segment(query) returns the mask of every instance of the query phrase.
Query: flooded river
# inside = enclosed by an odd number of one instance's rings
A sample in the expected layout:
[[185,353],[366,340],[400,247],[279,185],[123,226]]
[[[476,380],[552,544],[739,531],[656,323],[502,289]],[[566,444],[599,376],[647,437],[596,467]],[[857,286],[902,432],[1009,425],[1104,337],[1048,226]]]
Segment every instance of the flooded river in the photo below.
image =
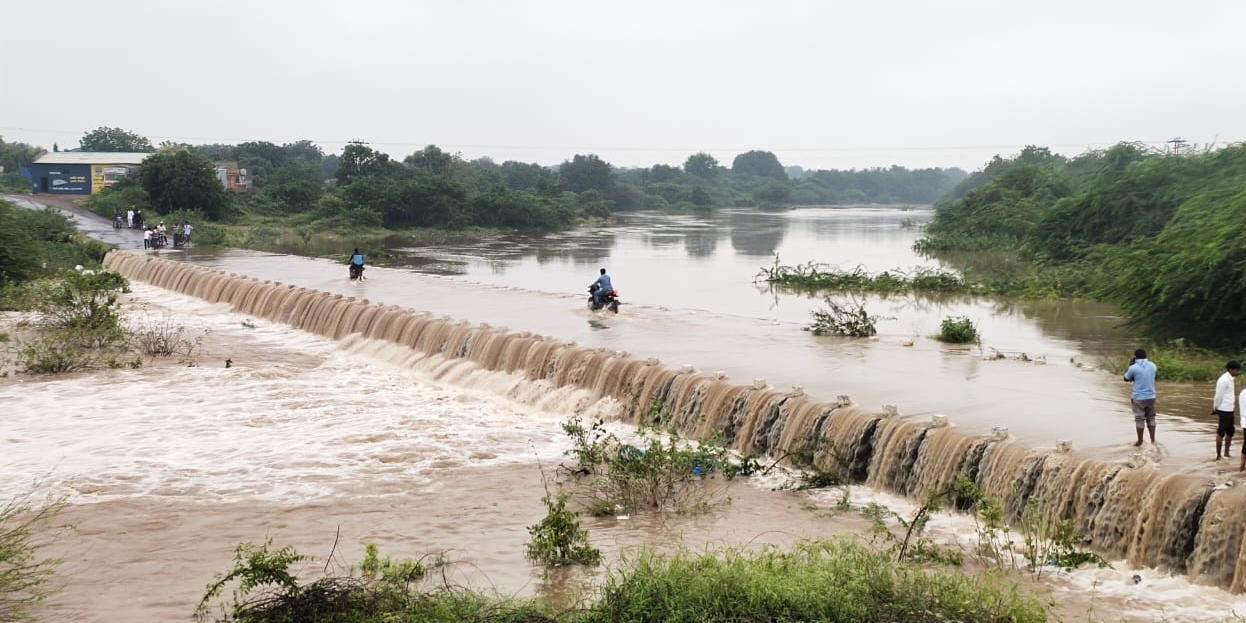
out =
[[[0,400],[11,406],[2,482],[10,488],[34,476],[67,483],[89,549],[70,565],[91,588],[60,603],[80,620],[92,620],[92,604],[108,603],[109,612],[165,620],[194,602],[211,573],[227,566],[235,543],[274,535],[321,555],[341,529],[346,543],[379,542],[387,553],[414,555],[454,547],[476,570],[468,579],[520,593],[541,589],[542,581],[521,559],[526,527],[540,518],[540,469],[557,463],[565,446],[557,424],[572,414],[616,416],[624,407],[614,387],[673,381],[704,402],[706,427],[753,416],[728,406],[711,413],[717,395],[741,397],[755,388],[813,419],[823,404],[851,403],[855,414],[840,416],[843,447],[871,446],[868,484],[855,495],[897,506],[937,475],[936,455],[975,455],[980,466],[1046,465],[1032,486],[1066,490],[1128,480],[1121,467],[1136,461],[1127,385],[1099,364],[1108,356],[1122,362],[1136,346],[1110,305],[979,300],[865,299],[869,311],[882,317],[876,339],[815,337],[803,330],[820,299],[771,291],[753,278],[764,265],[813,261],[872,271],[938,265],[910,252],[929,210],[864,207],[783,211],[724,210],[709,219],[636,213],[616,226],[431,248],[395,249],[395,263],[369,268],[365,282],[349,282],[344,265],[325,259],[203,247],[144,254],[185,265],[191,272],[153,267],[140,258],[114,260],[121,271],[136,276],[135,301],[210,334],[200,367],[161,366],[67,379],[0,384]],[[1116,571],[1074,573],[1059,582],[1080,605],[1097,598],[1129,620],[1210,620],[1243,605],[1228,593],[1145,567],[1184,550],[1207,585],[1237,585],[1233,561],[1242,539],[1202,530],[1201,542],[1176,545],[1184,518],[1162,544],[1121,547]],[[752,485],[735,490],[731,513],[674,523],[593,518],[586,527],[614,554],[642,544],[777,542],[863,528],[864,520],[810,513],[799,498]],[[1214,425],[1206,416],[1212,386],[1160,386],[1159,446],[1141,455],[1148,472],[1128,493],[1103,491],[1144,508],[1194,504],[1200,516],[1220,511],[1204,483],[1225,480],[1225,466],[1210,462]],[[588,312],[585,289],[601,266],[609,269],[626,305],[618,315]],[[930,338],[945,316],[973,318],[984,338],[981,347],[948,346]],[[144,256],[137,234],[82,215],[82,225],[120,247]],[[436,332],[465,357],[429,356],[393,344],[427,339]],[[574,359],[599,381],[522,373],[526,360],[551,370]],[[285,325],[295,309],[326,316],[309,334]],[[283,294],[214,270],[308,289],[308,295]],[[765,424],[745,424],[739,435],[754,444],[770,443]],[[93,566],[128,559],[127,584]],[[950,428],[926,429],[935,415],[946,415]],[[1145,591],[1124,581],[1138,570],[1145,578]],[[162,576],[138,599],[132,594],[154,575]],[[1048,456],[1062,439],[1072,443],[1070,452]],[[916,443],[924,449],[916,465],[906,455]],[[312,290],[343,296],[319,303]],[[791,422],[807,416],[779,405]],[[1105,521],[1096,538],[1112,540]]]

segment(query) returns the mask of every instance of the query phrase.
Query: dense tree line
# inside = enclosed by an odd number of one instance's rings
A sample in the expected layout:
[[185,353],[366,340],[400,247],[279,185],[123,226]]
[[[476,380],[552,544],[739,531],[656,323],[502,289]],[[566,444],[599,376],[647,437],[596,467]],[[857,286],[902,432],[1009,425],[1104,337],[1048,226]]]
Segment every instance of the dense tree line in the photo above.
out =
[[1011,159],[995,158],[988,166],[961,182],[950,194],[936,204],[936,214],[920,246],[928,251],[993,249],[1014,252],[1038,266],[1062,269],[1078,287],[1070,293],[1118,302],[1133,322],[1157,336],[1182,337],[1207,346],[1238,349],[1246,344],[1246,280],[1241,269],[1246,258],[1246,145],[1239,144],[1200,153],[1158,153],[1142,145],[1124,143],[1068,159],[1043,148],[1029,147]]
[[[364,143],[347,144],[341,155],[327,155],[310,140],[280,145],[259,141],[232,145],[188,145],[165,143],[144,164],[139,185],[121,184],[93,202],[97,212],[140,206],[161,215],[193,209],[212,220],[247,214],[278,217],[298,215],[320,221],[327,226],[404,228],[408,227],[562,229],[581,221],[630,210],[705,211],[724,206],[772,207],[861,203],[930,203],[966,176],[960,169],[907,170],[899,167],[846,171],[800,171],[794,180],[772,152],[755,150],[739,154],[727,168],[705,152],[689,156],[682,167],[660,164],[645,168],[617,168],[593,154],[577,154],[555,167],[511,161],[499,164],[486,157],[469,161],[430,145],[399,160]],[[95,150],[150,150],[149,140],[123,129],[102,127],[86,134],[79,144]],[[234,161],[247,171],[253,187],[245,193],[216,192],[213,162]]]

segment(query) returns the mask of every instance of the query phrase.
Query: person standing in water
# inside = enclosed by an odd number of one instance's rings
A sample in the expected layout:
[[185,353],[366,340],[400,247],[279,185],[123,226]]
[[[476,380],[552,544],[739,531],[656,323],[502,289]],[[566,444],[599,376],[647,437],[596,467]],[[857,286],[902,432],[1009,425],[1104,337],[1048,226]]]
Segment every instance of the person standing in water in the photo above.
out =
[[1234,409],[1236,396],[1234,379],[1241,373],[1241,364],[1235,360],[1227,363],[1224,372],[1217,381],[1213,404],[1212,415],[1217,416],[1216,451],[1216,459],[1229,458],[1232,438],[1234,434]]
[[1137,433],[1136,447],[1141,446],[1144,439],[1144,426],[1149,433],[1151,444],[1155,445],[1156,415],[1156,394],[1155,381],[1157,373],[1157,366],[1148,360],[1146,351],[1140,348],[1136,350],[1128,368],[1123,377],[1124,381],[1133,383],[1131,398],[1131,405]]

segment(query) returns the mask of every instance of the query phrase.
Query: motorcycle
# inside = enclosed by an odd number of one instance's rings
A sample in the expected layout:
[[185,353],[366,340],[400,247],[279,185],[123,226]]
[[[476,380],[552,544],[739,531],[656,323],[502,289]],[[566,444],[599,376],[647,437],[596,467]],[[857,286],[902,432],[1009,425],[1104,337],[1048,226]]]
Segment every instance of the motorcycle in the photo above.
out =
[[351,264],[349,266],[349,272],[350,280],[354,281],[363,279],[363,274],[365,267],[361,265]]
[[605,307],[610,311],[617,314],[621,303],[618,299],[619,292],[615,290],[603,294],[599,303],[594,295],[600,286],[595,283],[588,287],[589,294],[588,303],[588,308],[592,311],[597,311]]

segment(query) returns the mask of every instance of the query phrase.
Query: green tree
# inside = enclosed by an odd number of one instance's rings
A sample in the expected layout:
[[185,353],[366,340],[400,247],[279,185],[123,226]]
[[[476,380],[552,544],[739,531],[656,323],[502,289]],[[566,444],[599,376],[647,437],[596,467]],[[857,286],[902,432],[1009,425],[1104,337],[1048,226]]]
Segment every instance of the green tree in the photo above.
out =
[[294,161],[281,166],[268,175],[269,181],[262,192],[278,202],[286,213],[301,213],[314,209],[324,191],[324,184],[320,165],[317,163]]
[[132,132],[117,128],[101,127],[85,134],[79,141],[80,150],[90,152],[150,152],[155,150],[148,139]]
[[0,136],[0,168],[6,173],[17,173],[20,168],[27,166],[47,151],[24,143],[7,143]]
[[345,186],[358,177],[380,174],[386,170],[390,162],[389,155],[374,150],[365,144],[356,142],[347,145],[344,149],[340,159],[336,173],[336,178],[340,186]]
[[444,176],[450,173],[455,160],[454,156],[443,151],[435,145],[428,145],[423,150],[416,152],[404,159],[404,163],[416,169],[428,172],[435,175]]
[[564,161],[559,169],[559,177],[567,190],[577,193],[592,189],[596,190],[607,196],[612,193],[614,182],[612,173],[613,167],[594,154],[582,155],[578,154],[570,161]]
[[140,173],[140,182],[150,198],[152,208],[162,215],[178,210],[199,210],[209,219],[218,220],[227,213],[231,199],[216,175],[213,163],[205,157],[186,151],[155,153],[144,161]]
[[703,152],[698,152],[688,157],[683,166],[685,172],[694,176],[707,179],[717,175],[721,168],[718,161],[712,156]]
[[23,222],[19,209],[10,202],[0,200],[0,287],[33,279],[39,274],[44,254],[36,238]]
[[1140,239],[1123,252],[1113,256],[1106,269],[1119,277],[1109,291],[1134,321],[1154,334],[1167,337],[1180,336],[1203,345],[1239,349],[1246,340],[1246,285],[1242,278],[1242,266],[1246,264],[1246,192],[1238,187],[1201,192],[1181,206],[1169,226],[1156,239]]
[[737,155],[733,161],[731,169],[734,173],[738,174],[769,178],[786,182],[788,179],[783,166],[775,155],[768,151],[753,150]]
[[556,184],[556,175],[548,169],[537,164],[524,163],[513,161],[505,161],[500,167],[500,172],[505,185],[514,190],[524,190],[535,189],[543,181],[548,184]]
[[713,200],[707,191],[702,186],[695,186],[690,190],[688,201],[699,208],[707,208],[711,206]]
[[764,185],[756,189],[753,194],[753,197],[759,207],[783,207],[791,192],[791,184],[785,181],[771,180]]

